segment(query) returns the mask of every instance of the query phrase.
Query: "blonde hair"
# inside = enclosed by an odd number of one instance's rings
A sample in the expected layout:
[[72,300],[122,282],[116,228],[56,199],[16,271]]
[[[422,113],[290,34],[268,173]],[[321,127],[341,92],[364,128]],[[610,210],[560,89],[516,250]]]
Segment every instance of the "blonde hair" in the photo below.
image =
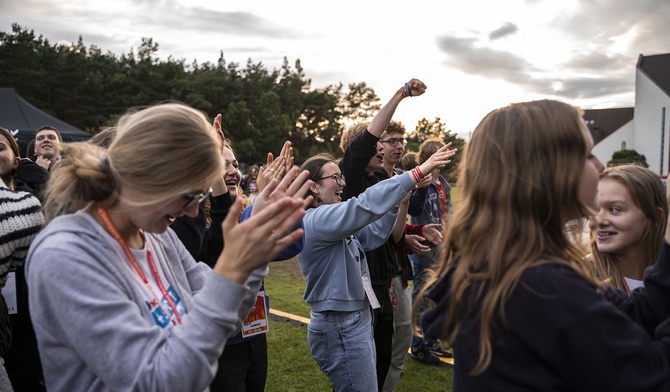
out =
[[585,126],[578,110],[567,104],[550,100],[516,103],[493,111],[480,122],[467,145],[460,167],[459,181],[460,203],[446,232],[444,256],[432,272],[420,296],[424,295],[448,269],[453,269],[453,278],[450,282],[449,312],[443,330],[448,344],[453,345],[466,319],[472,315],[466,309],[472,309],[479,314],[479,357],[471,374],[479,374],[487,368],[492,358],[492,338],[497,322],[505,323],[504,307],[526,269],[549,263],[556,263],[570,267],[592,284],[598,286],[591,265],[584,258],[584,251],[569,241],[563,230],[565,222],[575,217],[590,215],[590,209],[579,200],[580,180],[589,151],[583,132]]
[[117,133],[107,151],[97,146],[83,142],[65,144],[66,157],[51,175],[45,196],[44,211],[48,221],[60,215],[74,212],[93,202],[105,207],[110,207],[118,201],[122,191],[129,191],[142,196],[142,201],[132,200],[136,204],[146,204],[158,202],[211,185],[222,172],[224,165],[220,152],[221,144],[203,113],[181,103],[164,103],[128,113],[121,117],[116,127]]
[[[635,205],[642,211],[647,219],[642,236],[639,241],[643,253],[639,259],[646,267],[654,263],[662,244],[665,231],[665,223],[668,213],[668,208],[665,187],[659,177],[650,169],[634,164],[628,164],[606,168],[600,175],[600,180],[611,179],[623,185],[629,192]],[[596,274],[600,279],[604,279],[611,286],[625,291],[629,290],[618,268],[619,256],[615,254],[603,253],[599,251],[596,243],[591,233],[591,254]]]

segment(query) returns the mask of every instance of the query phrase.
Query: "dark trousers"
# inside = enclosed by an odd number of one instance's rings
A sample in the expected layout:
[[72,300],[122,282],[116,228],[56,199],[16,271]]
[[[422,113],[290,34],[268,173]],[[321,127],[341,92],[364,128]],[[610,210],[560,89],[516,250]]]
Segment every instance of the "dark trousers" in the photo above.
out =
[[385,382],[391,362],[392,354],[392,344],[394,327],[393,322],[393,309],[389,293],[389,289],[388,285],[374,285],[373,289],[380,304],[381,308],[374,310],[373,329],[376,353],[376,365],[378,390],[381,391]]
[[263,392],[265,388],[268,364],[267,349],[267,341],[266,334],[260,334],[242,343],[225,346],[224,351],[218,362],[218,368],[217,373],[210,387],[211,392]]

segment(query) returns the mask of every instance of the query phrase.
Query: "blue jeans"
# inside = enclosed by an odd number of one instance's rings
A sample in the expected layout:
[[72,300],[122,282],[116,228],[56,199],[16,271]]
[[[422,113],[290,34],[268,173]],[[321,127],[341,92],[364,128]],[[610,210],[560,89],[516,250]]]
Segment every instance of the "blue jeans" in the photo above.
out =
[[328,376],[334,391],[356,391],[369,392],[378,390],[376,374],[375,346],[373,336],[371,308],[367,308],[358,311],[348,312],[337,312],[331,311],[310,313],[310,323],[308,327],[308,341],[312,355],[322,371]]

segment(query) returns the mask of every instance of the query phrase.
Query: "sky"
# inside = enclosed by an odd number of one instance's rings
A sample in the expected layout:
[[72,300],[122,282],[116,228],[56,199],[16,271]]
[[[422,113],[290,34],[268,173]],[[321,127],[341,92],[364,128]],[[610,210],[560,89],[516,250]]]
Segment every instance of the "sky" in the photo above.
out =
[[545,98],[562,100],[585,109],[634,107],[635,68],[639,57],[670,52],[670,0],[479,0],[459,1],[415,0],[411,1],[341,0],[335,2],[256,0],[113,0],[0,0],[0,31],[11,31],[12,22],[31,30],[52,42],[75,43],[81,35],[86,46],[95,45],[104,51],[119,55],[139,46],[143,37],[152,38],[159,46],[158,57],[164,60],[170,57],[192,63],[216,62],[223,51],[225,61],[239,63],[243,69],[248,61],[264,64],[268,69],[280,68],[285,57],[292,66],[299,60],[314,89],[336,84],[365,83],[376,91],[383,105],[410,78],[419,78],[429,87],[423,96],[404,100],[393,117],[412,131],[420,119],[440,119],[449,130],[465,138],[488,112],[511,103]]

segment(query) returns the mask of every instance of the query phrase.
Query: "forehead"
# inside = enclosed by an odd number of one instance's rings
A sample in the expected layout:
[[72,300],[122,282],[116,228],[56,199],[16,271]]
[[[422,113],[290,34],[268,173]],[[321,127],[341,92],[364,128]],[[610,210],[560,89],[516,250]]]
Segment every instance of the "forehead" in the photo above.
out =
[[387,139],[392,138],[403,138],[404,136],[404,134],[403,133],[392,131],[394,132],[388,132],[385,134],[385,138]]
[[598,195],[599,199],[613,200],[624,201],[628,201],[632,200],[632,196],[630,192],[626,186],[620,182],[614,179],[610,178],[604,178],[599,181],[598,188]]
[[9,141],[4,135],[0,134],[0,144],[4,144],[8,146],[10,146],[10,142]]
[[44,129],[46,130],[42,130],[36,133],[36,138],[41,137],[52,136],[57,139],[58,139],[58,135],[57,135],[56,131],[49,129]]
[[322,170],[323,175],[327,176],[335,174],[341,174],[341,172],[339,166],[334,162],[330,161],[323,165]]
[[224,147],[222,155],[225,160],[228,161],[232,161],[236,160],[236,158],[233,153],[229,148],[225,147]]

